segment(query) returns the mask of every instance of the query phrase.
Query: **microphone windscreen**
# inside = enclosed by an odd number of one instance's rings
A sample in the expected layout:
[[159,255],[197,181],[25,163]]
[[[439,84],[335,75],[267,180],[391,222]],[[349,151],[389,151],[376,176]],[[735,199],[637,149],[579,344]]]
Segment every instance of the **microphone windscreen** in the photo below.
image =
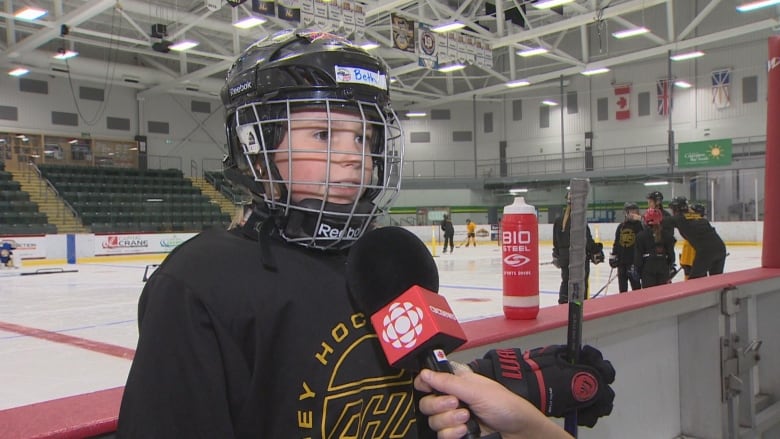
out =
[[346,276],[350,294],[359,310],[372,315],[413,286],[417,285],[433,292],[438,292],[439,288],[438,268],[428,248],[417,236],[404,228],[390,226],[375,229],[363,235],[352,245],[346,263]]

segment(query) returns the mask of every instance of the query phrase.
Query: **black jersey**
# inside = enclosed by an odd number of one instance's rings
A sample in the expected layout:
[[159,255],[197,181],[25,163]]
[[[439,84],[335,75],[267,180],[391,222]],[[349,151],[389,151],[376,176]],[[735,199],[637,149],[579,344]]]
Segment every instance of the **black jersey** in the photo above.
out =
[[697,252],[711,252],[725,255],[726,251],[725,244],[707,219],[698,213],[690,211],[679,212],[675,215],[664,217],[663,221],[664,227],[676,227],[683,238],[686,239]]
[[617,257],[619,264],[624,265],[630,265],[634,263],[634,252],[637,236],[643,229],[642,223],[637,220],[628,220],[618,225],[616,228],[614,241],[611,253]]
[[[567,265],[569,260],[570,240],[571,220],[567,221],[564,229],[563,224],[563,217],[557,217],[554,222],[553,227],[553,257],[559,258],[561,262]],[[597,246],[592,236],[589,226],[586,224],[586,258],[590,259],[592,255],[598,251]]]
[[367,316],[353,309],[346,290],[345,271],[346,253],[311,250],[270,237],[263,241],[274,261],[275,269],[264,269],[260,244],[238,232],[211,230],[190,239],[169,256],[147,282],[139,301],[139,341],[120,409],[118,432],[119,438],[222,438],[327,438],[350,437],[421,438],[429,433],[418,433],[411,373],[389,368]]

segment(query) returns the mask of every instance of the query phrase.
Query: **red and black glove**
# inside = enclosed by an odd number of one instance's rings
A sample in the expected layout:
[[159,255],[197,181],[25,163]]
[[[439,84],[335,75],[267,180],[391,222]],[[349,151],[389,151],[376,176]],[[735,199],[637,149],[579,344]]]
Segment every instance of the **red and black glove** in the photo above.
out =
[[610,362],[603,359],[601,352],[588,344],[582,348],[579,364],[573,365],[566,360],[566,345],[551,345],[546,347],[537,348],[524,353],[519,349],[501,349],[489,351],[483,358],[472,361],[469,365],[475,372],[497,381],[514,393],[520,395],[533,404],[548,416],[561,417],[576,409],[579,425],[593,427],[596,423],[599,417],[609,415],[612,410],[615,393],[608,385],[614,382],[615,371]]

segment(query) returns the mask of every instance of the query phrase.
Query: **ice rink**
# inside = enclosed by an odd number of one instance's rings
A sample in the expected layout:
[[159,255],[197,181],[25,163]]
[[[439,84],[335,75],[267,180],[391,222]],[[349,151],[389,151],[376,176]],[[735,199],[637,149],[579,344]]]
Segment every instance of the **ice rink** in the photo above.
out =
[[[136,309],[146,267],[161,262],[161,256],[91,258],[89,263],[54,265],[27,260],[21,269],[0,271],[0,356],[3,360],[0,364],[0,410],[124,385],[137,339]],[[462,322],[502,314],[501,250],[496,244],[482,244],[478,247],[456,248],[454,252],[442,254],[437,247],[436,257],[440,278],[440,293],[445,295],[456,314]],[[730,246],[726,266],[727,272],[760,266],[761,248],[757,246]],[[560,282],[560,271],[550,264],[541,264],[540,269],[541,306],[557,306],[557,293]],[[611,270],[607,263],[591,266],[590,286],[592,295],[606,284]],[[41,269],[50,270],[60,268],[77,272],[20,276]],[[601,292],[601,296],[618,294],[617,279]],[[550,261],[551,247],[543,244],[540,249],[541,262]],[[653,294],[651,289],[628,294]],[[683,282],[683,277],[680,272],[674,282]]]

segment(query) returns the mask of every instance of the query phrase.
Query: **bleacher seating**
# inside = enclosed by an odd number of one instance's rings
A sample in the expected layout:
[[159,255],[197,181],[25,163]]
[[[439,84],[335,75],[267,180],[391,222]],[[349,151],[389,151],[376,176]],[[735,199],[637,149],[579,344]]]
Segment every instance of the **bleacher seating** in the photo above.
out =
[[56,233],[56,226],[49,224],[47,215],[39,211],[38,205],[30,200],[29,194],[21,189],[19,182],[12,180],[12,174],[5,171],[4,163],[0,161],[0,235],[35,235]]
[[218,205],[214,204],[177,169],[155,170],[144,170],[120,168],[102,168],[55,165],[39,165],[41,175],[52,183],[61,196],[76,212],[85,226],[89,226],[94,233],[150,232],[173,231],[198,231],[211,226],[225,227],[230,223],[229,215],[222,213]]

